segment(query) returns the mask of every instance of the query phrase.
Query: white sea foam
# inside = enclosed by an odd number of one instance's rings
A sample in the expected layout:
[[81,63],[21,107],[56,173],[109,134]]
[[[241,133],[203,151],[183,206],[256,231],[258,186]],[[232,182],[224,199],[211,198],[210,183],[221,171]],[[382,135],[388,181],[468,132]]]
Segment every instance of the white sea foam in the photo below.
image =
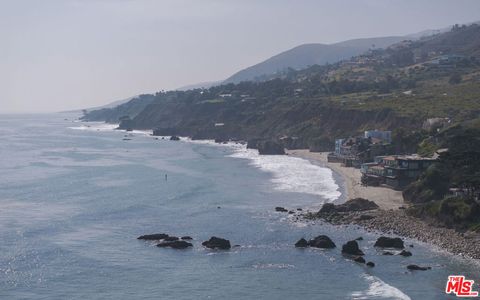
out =
[[410,300],[411,298],[400,290],[386,283],[380,279],[374,276],[368,275],[364,275],[364,277],[369,283],[369,287],[366,291],[355,292],[351,293],[352,299],[391,299],[406,300]]
[[82,123],[82,125],[78,126],[69,127],[67,128],[77,130],[96,131],[111,131],[118,127],[118,124],[110,124],[102,122],[89,122],[87,123]]
[[[271,173],[272,177],[273,188],[281,191],[303,193],[307,194],[318,195],[329,202],[336,201],[341,195],[338,184],[334,181],[332,170],[315,165],[305,159],[281,155],[259,155],[257,150],[249,149],[243,144],[230,142],[220,144],[210,140],[192,140],[188,138],[181,138],[182,141],[199,144],[221,147],[226,147],[231,149],[235,152],[229,157],[244,159],[248,159],[249,163],[263,171]],[[82,125],[78,127],[69,127],[73,129],[100,131],[106,131],[115,129],[118,125],[95,122],[89,122],[88,125]],[[142,131],[134,130],[132,134],[150,134],[152,131]]]
[[301,158],[279,155],[259,155],[256,150],[248,149],[244,146],[235,148],[235,153],[230,157],[248,159],[251,165],[257,167],[261,170],[271,173],[273,177],[272,180],[275,189],[283,191],[319,195],[330,202],[336,200],[340,196],[339,187],[334,180],[332,171],[330,169],[311,164],[309,161]]

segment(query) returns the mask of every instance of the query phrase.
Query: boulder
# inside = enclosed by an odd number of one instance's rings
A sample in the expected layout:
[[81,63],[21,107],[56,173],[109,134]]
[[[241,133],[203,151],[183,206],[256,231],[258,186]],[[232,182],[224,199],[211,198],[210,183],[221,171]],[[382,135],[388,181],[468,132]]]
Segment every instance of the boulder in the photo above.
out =
[[388,251],[384,252],[383,251],[382,255],[390,256],[395,255],[391,252]]
[[180,139],[178,136],[174,135],[173,134],[170,138],[171,141],[179,141]]
[[362,198],[357,198],[349,200],[343,204],[339,205],[336,206],[336,212],[340,212],[363,211],[374,210],[378,208],[378,206],[375,202]]
[[408,257],[412,256],[412,253],[409,251],[403,250],[397,255],[405,256],[403,257]]
[[319,248],[324,248],[329,249],[334,248],[336,247],[335,243],[327,236],[325,235],[322,235],[318,236],[313,239],[309,240],[308,245],[312,247]]
[[412,264],[413,265],[408,265],[407,268],[409,270],[423,270],[421,271],[429,270],[432,268],[430,267],[425,267]]
[[178,241],[171,241],[163,242],[159,244],[157,244],[157,247],[169,247],[175,249],[183,249],[194,246],[190,243],[185,241],[180,241],[176,240]]
[[[322,207],[319,212],[321,214],[325,214],[343,212],[363,211],[374,210],[378,208],[378,205],[374,202],[366,199],[360,198],[355,198],[348,201],[344,203],[339,205],[335,205],[331,203],[325,203]],[[372,216],[362,215],[360,218],[368,219],[373,218]]]
[[344,254],[360,256],[363,256],[364,254],[359,248],[357,241],[348,241],[347,243],[342,246],[342,253]]
[[165,238],[164,237],[164,241],[175,241],[179,240],[179,238],[174,236],[170,236]]
[[321,208],[319,212],[319,213],[323,214],[336,212],[336,206],[332,203],[325,203]]
[[361,241],[363,240],[363,237],[359,237],[354,240]]
[[280,212],[288,212],[288,210],[282,207],[275,207],[275,211]]
[[258,150],[260,155],[284,155],[285,153],[283,146],[273,141],[262,141],[257,143]]
[[358,263],[363,263],[364,265],[366,261],[365,260],[362,256],[359,256],[355,258],[354,261]]
[[168,234],[160,233],[158,234],[151,234],[139,236],[137,239],[144,240],[161,240],[169,237],[169,235]]
[[393,238],[387,237],[381,236],[383,237],[379,237],[374,245],[374,247],[389,248],[393,248],[402,249],[404,248],[404,244],[402,239],[397,237],[398,238]]
[[303,238],[300,239],[300,240],[295,243],[295,247],[300,248],[304,248],[309,246],[309,243]]
[[367,262],[366,265],[369,267],[375,267],[375,263],[371,262]]
[[211,237],[208,241],[203,242],[202,245],[208,248],[213,249],[218,249],[227,250],[231,248],[231,246],[230,241],[222,238],[215,237]]
[[184,236],[180,238],[183,240],[192,240],[192,237],[188,236]]

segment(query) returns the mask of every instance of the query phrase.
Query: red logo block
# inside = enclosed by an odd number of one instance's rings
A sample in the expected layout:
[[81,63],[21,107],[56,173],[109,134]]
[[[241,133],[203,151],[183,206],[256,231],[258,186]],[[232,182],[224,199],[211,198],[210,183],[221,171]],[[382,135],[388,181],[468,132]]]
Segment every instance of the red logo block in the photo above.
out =
[[454,293],[457,297],[478,297],[479,295],[478,291],[473,291],[474,284],[474,280],[469,280],[465,279],[465,276],[455,275],[453,276],[449,276],[445,291],[448,294]]

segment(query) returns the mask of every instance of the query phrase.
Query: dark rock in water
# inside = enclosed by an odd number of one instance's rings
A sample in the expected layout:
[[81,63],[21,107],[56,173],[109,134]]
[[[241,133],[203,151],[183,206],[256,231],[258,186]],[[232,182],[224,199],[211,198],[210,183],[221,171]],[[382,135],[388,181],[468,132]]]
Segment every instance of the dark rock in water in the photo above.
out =
[[291,214],[295,214],[295,212],[294,211],[290,211],[287,213]]
[[322,235],[318,236],[313,239],[309,240],[308,244],[312,247],[321,248],[331,249],[336,247],[335,243],[327,236],[325,235]]
[[363,237],[359,237],[356,239],[354,240],[361,241],[363,240]]
[[161,240],[169,237],[169,235],[167,234],[161,233],[159,234],[152,234],[139,236],[137,239],[144,240]]
[[412,244],[408,246],[411,248],[414,248],[414,245]]
[[215,249],[220,249],[227,250],[231,248],[231,246],[230,241],[222,238],[215,237],[211,237],[210,240],[203,242],[202,245],[208,248]]
[[348,241],[347,243],[342,246],[342,253],[345,254],[352,255],[356,255],[363,256],[364,254],[359,248],[358,243],[355,241]]
[[301,208],[297,208],[297,211],[303,211],[303,209]]
[[175,241],[179,240],[179,238],[174,236],[170,236],[165,238],[164,237],[164,241]]
[[359,256],[355,258],[354,261],[358,263],[362,263],[364,264],[366,262],[364,258],[361,256]]
[[192,240],[192,237],[188,236],[184,236],[180,238],[183,240]]
[[260,155],[284,155],[285,153],[283,146],[273,141],[262,141],[257,143],[258,150]]
[[382,255],[389,255],[387,256],[395,255],[391,252],[387,251],[385,252],[383,252]]
[[288,210],[282,207],[275,207],[275,211],[280,212],[288,212]]
[[407,268],[409,270],[423,270],[421,271],[429,270],[432,268],[430,267],[424,267],[412,264],[413,265],[408,265]]
[[367,262],[366,265],[369,267],[375,267],[375,263],[371,262]]
[[295,243],[295,247],[300,248],[304,248],[309,246],[309,243],[303,238],[300,239],[300,240]]
[[177,136],[174,135],[170,137],[170,140],[173,141],[178,141],[181,139]]
[[403,250],[397,255],[405,256],[403,257],[408,257],[412,256],[412,253],[409,251]]
[[190,243],[185,241],[168,241],[158,244],[157,243],[157,247],[169,247],[175,249],[183,249],[194,246]]
[[381,236],[383,237],[379,237],[374,245],[374,247],[389,248],[393,248],[402,249],[404,248],[404,244],[402,239],[397,237],[398,238],[392,238]]

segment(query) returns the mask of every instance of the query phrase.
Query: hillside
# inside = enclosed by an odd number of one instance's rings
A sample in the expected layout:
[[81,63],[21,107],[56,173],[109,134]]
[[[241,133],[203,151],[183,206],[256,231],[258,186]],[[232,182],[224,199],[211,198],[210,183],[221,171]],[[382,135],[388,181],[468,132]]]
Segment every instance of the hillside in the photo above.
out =
[[236,73],[224,81],[225,84],[230,83],[237,83],[244,81],[259,79],[265,76],[271,75],[291,68],[298,70],[314,65],[321,65],[329,63],[335,63],[341,60],[348,59],[352,57],[363,53],[370,49],[373,45],[377,48],[384,48],[389,46],[404,39],[404,37],[381,37],[377,38],[370,38],[349,40],[334,44],[304,44],[276,55],[262,62],[247,68]]
[[[300,71],[289,70],[277,78],[263,82],[243,82],[239,84],[228,84],[207,89],[164,92],[146,96],[144,101],[135,100],[114,109],[92,112],[85,115],[84,120],[98,120],[117,121],[123,114],[132,117],[136,128],[147,129],[159,128],[167,135],[173,134],[191,136],[195,138],[246,139],[257,137],[278,138],[285,136],[295,137],[295,144],[290,146],[320,150],[331,149],[334,137],[356,134],[363,130],[372,128],[393,130],[395,135],[406,137],[420,130],[426,118],[448,117],[454,122],[459,122],[477,117],[480,112],[480,64],[477,50],[480,46],[480,38],[463,39],[464,36],[477,37],[480,31],[480,26],[473,25],[417,41],[398,43],[384,50],[380,49],[333,64],[321,66],[316,65]],[[455,47],[457,41],[462,41],[461,46]],[[223,122],[223,127],[214,125]],[[463,57],[455,51],[462,51]]]

